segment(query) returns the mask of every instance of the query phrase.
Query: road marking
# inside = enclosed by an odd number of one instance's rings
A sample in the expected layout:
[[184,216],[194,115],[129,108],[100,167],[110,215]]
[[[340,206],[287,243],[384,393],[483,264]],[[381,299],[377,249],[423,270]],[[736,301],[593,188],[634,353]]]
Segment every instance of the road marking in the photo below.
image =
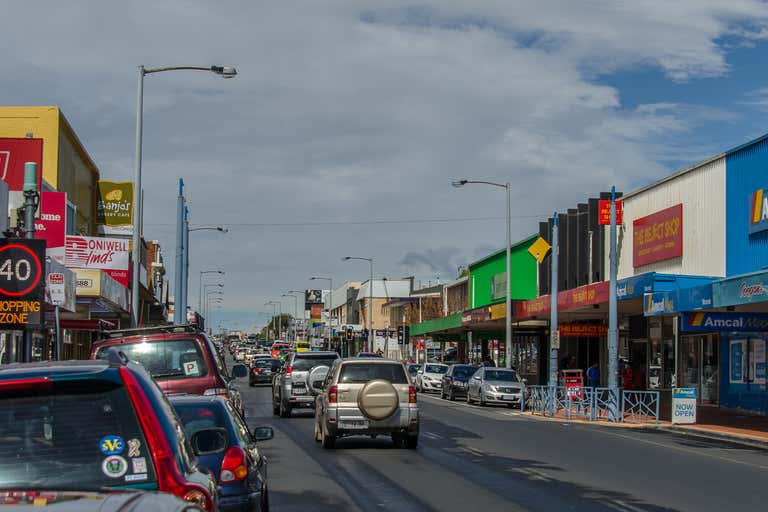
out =
[[438,439],[442,439],[442,436],[439,435],[435,433],[429,432],[424,432],[420,435],[422,435],[428,438],[436,440]]
[[475,455],[480,457],[484,457],[486,454],[472,447],[464,446],[463,445],[462,449]]
[[541,472],[531,468],[513,468],[512,470],[516,472],[521,473],[527,476],[531,480],[536,480],[541,481],[548,482],[552,480],[549,476]]

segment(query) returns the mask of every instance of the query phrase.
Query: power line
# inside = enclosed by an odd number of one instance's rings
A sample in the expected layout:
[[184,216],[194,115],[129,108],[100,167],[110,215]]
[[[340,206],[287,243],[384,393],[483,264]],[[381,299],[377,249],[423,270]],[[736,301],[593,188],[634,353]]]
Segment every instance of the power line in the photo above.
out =
[[[397,219],[356,221],[352,220],[336,221],[316,221],[294,222],[275,222],[253,223],[238,223],[220,222],[219,224],[229,227],[237,226],[240,227],[292,227],[315,226],[352,225],[375,225],[398,224],[418,224],[472,222],[500,220],[505,220],[504,216],[494,216],[492,217],[458,218],[428,219]],[[548,218],[548,214],[541,214],[539,215],[529,215],[511,216],[512,219]],[[165,223],[146,223],[145,226],[175,226],[175,224]]]

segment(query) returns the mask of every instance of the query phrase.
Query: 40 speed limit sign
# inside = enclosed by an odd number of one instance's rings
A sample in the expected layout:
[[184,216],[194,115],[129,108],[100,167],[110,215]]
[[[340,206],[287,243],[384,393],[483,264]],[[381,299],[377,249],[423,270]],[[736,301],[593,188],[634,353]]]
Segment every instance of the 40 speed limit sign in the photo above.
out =
[[43,310],[44,285],[45,281],[45,251],[46,245],[44,240],[12,239],[1,239],[0,244],[0,330],[11,330],[22,329],[27,326],[33,326],[40,325],[44,317]]

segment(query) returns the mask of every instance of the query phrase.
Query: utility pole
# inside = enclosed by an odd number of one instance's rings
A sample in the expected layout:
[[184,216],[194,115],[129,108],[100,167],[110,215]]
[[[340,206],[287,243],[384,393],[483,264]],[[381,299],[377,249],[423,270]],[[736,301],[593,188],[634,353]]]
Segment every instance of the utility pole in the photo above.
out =
[[[609,301],[608,355],[608,385],[611,391],[612,396],[618,397],[618,380],[617,376],[618,370],[618,336],[617,303],[616,289],[617,285],[617,229],[616,196],[615,185],[611,190],[610,221],[610,251],[609,256],[610,262]],[[618,420],[618,401],[610,400],[611,407],[610,411],[612,421]]]
[[505,356],[507,368],[512,368],[511,356],[512,352],[511,343],[512,345],[511,322],[512,315],[511,306],[511,185],[508,181],[505,185],[506,189],[506,259],[506,269],[505,328]]
[[[24,227],[26,239],[35,239],[35,227],[34,222],[35,212],[39,203],[39,192],[37,188],[37,164],[34,162],[26,162],[24,165],[24,172],[23,195],[25,200],[24,211]],[[27,326],[24,330],[23,362],[32,362],[32,329]]]
[[[184,184],[182,178],[179,178],[179,192],[177,198],[177,215],[176,238],[176,260],[174,276],[175,276],[174,291],[175,296],[174,303],[174,324],[183,324],[182,309],[181,311],[183,289],[182,285],[183,275],[184,247],[184,208],[185,210],[183,191]],[[137,277],[131,286],[137,287],[138,279]],[[134,237],[134,243],[140,243],[135,239],[138,237]],[[138,226],[136,224],[133,229],[136,230]],[[138,301],[138,295],[133,299]],[[139,264],[134,260],[134,265]],[[134,309],[138,313],[138,307]],[[135,325],[138,326],[138,320]]]
[[558,264],[559,250],[558,215],[556,211],[553,216],[552,244],[551,257],[551,293],[550,344],[549,373],[549,385],[552,398],[551,403],[554,404],[554,395],[558,382],[557,370],[558,354],[560,340],[558,328]]
[[183,248],[182,275],[182,323],[187,323],[188,321],[187,315],[188,297],[188,277],[189,255],[189,211],[185,201],[183,217]]

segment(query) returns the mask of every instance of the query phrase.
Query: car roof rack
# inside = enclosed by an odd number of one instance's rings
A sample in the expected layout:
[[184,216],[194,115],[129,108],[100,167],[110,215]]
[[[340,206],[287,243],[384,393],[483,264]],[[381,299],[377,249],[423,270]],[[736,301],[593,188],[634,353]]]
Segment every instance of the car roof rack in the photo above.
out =
[[105,338],[114,338],[125,337],[135,335],[158,333],[195,333],[200,332],[196,325],[190,324],[168,324],[170,325],[165,325],[146,327],[102,331]]

